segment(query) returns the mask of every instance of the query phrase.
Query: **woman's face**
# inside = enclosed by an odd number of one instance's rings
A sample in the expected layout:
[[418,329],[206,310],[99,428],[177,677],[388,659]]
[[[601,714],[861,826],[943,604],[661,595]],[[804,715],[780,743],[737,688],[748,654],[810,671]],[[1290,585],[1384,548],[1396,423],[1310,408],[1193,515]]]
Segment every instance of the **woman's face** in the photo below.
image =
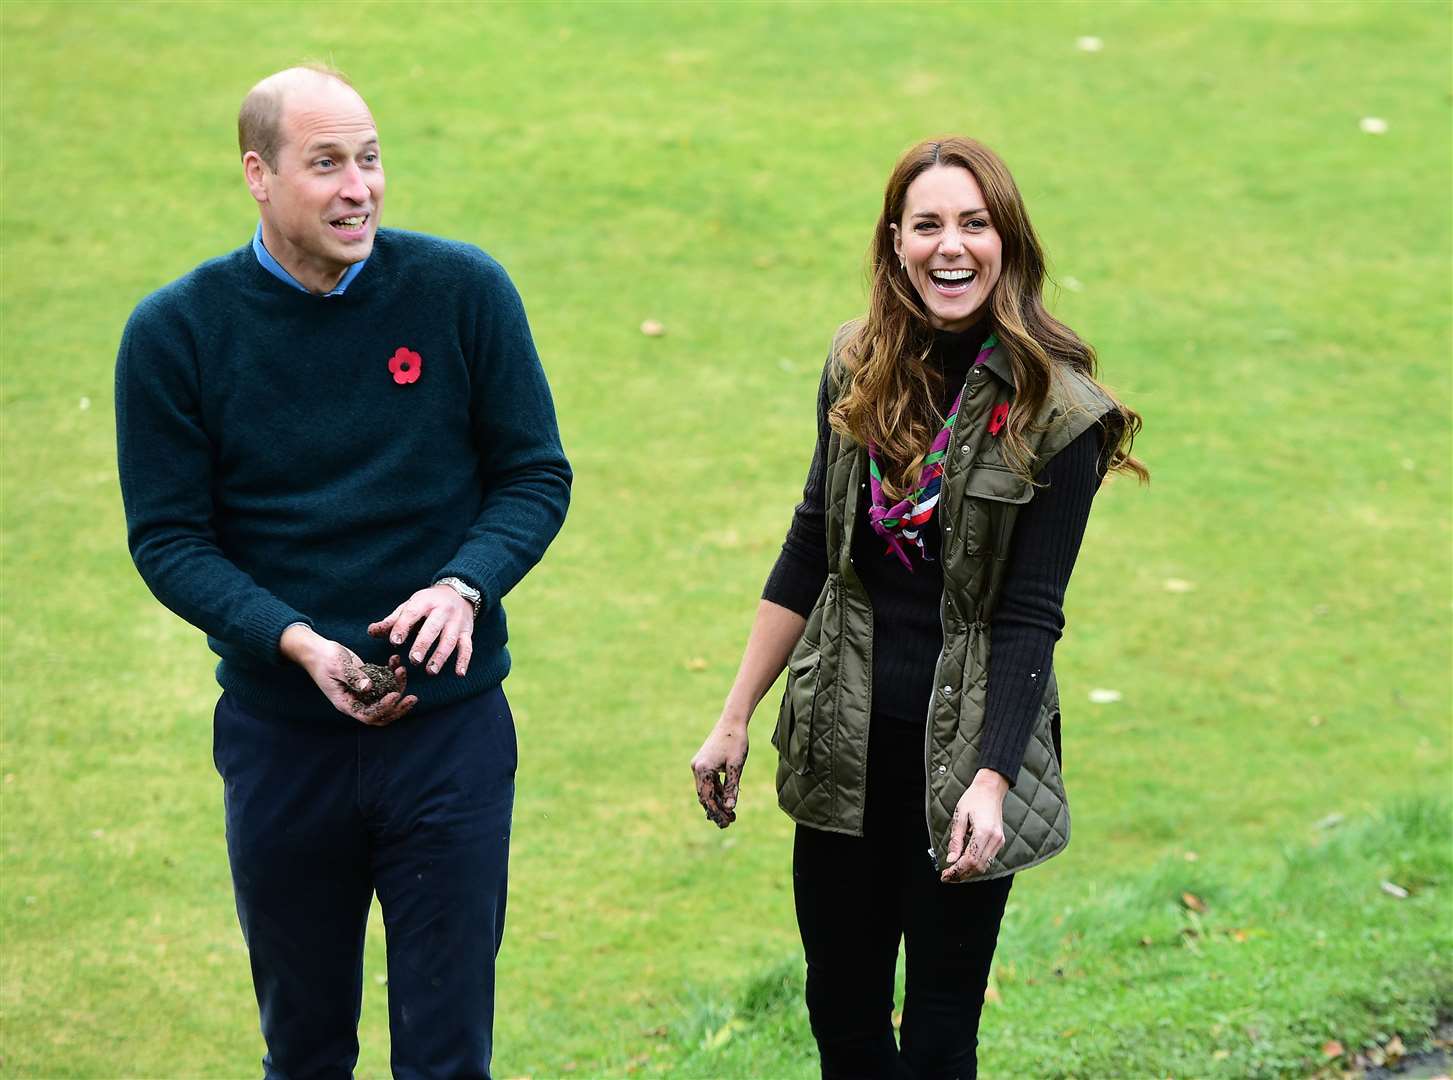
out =
[[975,178],[966,168],[936,164],[917,176],[906,191],[902,220],[892,226],[895,250],[911,283],[922,299],[933,328],[957,332],[974,324],[999,278],[1001,270],[1002,243],[987,210],[986,202]]

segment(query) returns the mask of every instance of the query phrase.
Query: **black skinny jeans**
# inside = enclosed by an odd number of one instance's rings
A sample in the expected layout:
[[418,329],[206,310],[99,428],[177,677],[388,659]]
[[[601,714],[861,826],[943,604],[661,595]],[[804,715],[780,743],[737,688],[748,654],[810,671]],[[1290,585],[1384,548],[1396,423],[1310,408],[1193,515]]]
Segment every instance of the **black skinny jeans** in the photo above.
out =
[[[977,1032],[990,966],[1013,876],[980,883],[943,885],[930,858],[925,812],[923,731],[874,715],[870,735],[864,837],[854,837],[797,826],[793,857],[794,899],[807,962],[806,1001],[825,1080],[967,1080],[976,1076]],[[906,980],[899,1048],[891,1025],[899,938],[904,941]]]

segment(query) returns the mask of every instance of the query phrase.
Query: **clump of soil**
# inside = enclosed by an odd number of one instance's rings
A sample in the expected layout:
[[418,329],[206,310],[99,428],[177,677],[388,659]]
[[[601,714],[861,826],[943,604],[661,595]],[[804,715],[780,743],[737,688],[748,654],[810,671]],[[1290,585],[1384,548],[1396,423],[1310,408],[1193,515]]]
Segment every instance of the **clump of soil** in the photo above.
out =
[[398,690],[398,684],[393,671],[382,665],[366,663],[362,666],[362,672],[370,681],[370,687],[367,691],[356,692],[356,696],[366,705],[375,704],[388,694]]

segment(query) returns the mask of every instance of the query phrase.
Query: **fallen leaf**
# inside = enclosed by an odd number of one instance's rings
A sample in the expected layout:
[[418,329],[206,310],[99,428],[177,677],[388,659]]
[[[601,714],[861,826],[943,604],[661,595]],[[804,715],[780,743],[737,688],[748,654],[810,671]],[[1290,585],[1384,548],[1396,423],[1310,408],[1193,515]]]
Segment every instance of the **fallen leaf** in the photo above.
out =
[[1322,1045],[1321,1052],[1326,1059],[1341,1057],[1344,1053],[1344,1047],[1339,1041],[1333,1040],[1329,1040]]
[[1090,691],[1088,697],[1090,702],[1096,704],[1106,704],[1118,702],[1122,699],[1122,695],[1120,691],[1112,689],[1100,688],[1095,688]]
[[1076,47],[1081,51],[1092,53],[1096,53],[1103,50],[1104,44],[1101,38],[1087,35],[1079,37],[1076,42]]
[[705,671],[709,665],[704,658],[697,657],[691,659],[686,662],[686,667],[693,672]]
[[1383,892],[1397,899],[1406,899],[1409,895],[1408,890],[1390,881],[1382,881],[1381,888]]
[[1249,935],[1244,929],[1236,929],[1231,932],[1232,939],[1239,943],[1243,943],[1249,940]]
[[1376,135],[1386,134],[1389,128],[1387,121],[1381,118],[1372,116],[1361,118],[1359,126],[1364,133]]
[[656,1027],[642,1031],[643,1036],[654,1038],[662,1038],[666,1037],[668,1033],[668,1029],[666,1025],[659,1025]]
[[1399,1036],[1395,1035],[1383,1048],[1388,1065],[1395,1065],[1406,1053],[1406,1048]]
[[1000,993],[997,988],[991,985],[986,988],[984,996],[984,1002],[990,1004],[1002,1004],[1002,999]]
[[1195,587],[1194,583],[1183,579],[1175,578],[1168,578],[1163,582],[1163,587],[1166,592],[1173,593],[1187,593],[1193,591]]
[[644,335],[650,337],[659,337],[665,334],[665,328],[663,324],[656,320],[649,319],[642,322],[640,326],[640,332]]
[[704,1048],[709,1051],[717,1050],[728,1042],[736,1031],[744,1027],[744,1022],[738,1018],[733,1017],[716,1032],[708,1038]]
[[1207,907],[1203,900],[1195,894],[1188,891],[1183,891],[1181,895],[1181,900],[1185,907],[1198,913],[1206,913]]
[[1064,1030],[1060,1033],[1060,1037],[1066,1039],[1074,1037],[1078,1033],[1078,1029],[1074,1028],[1069,1028]]

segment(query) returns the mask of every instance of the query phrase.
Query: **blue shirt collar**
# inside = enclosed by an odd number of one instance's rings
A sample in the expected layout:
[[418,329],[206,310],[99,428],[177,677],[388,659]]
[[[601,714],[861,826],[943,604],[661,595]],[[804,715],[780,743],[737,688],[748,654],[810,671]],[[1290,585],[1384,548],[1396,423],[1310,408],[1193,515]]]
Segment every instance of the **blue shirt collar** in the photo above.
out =
[[[252,243],[254,254],[263,268],[285,283],[303,292],[310,291],[298,281],[268,252],[263,242],[261,223],[259,222]],[[342,295],[351,283],[362,270],[369,259],[365,259],[349,266],[333,290],[323,295],[329,297]]]

